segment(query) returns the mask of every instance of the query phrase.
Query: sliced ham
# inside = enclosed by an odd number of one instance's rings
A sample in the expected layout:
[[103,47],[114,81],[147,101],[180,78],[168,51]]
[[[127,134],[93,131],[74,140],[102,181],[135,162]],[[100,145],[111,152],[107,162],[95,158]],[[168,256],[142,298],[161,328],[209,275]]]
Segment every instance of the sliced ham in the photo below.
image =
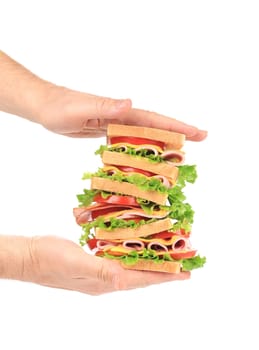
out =
[[175,252],[179,252],[192,249],[189,239],[178,235],[173,234],[170,239],[162,239],[152,238],[154,239],[139,238],[123,240],[122,239],[110,240],[97,240],[96,247],[101,250],[108,250],[112,247],[122,247],[127,249],[140,251],[145,248],[153,250],[157,252],[166,252],[170,251]]
[[105,214],[110,211],[113,212],[122,211],[122,210],[134,208],[135,207],[129,206],[124,205],[126,206],[112,204],[100,203],[96,203],[87,207],[75,208],[73,209],[73,213],[77,223],[79,225],[89,222],[93,220],[100,215]]
[[185,158],[183,152],[176,150],[170,150],[163,152],[160,156],[168,163],[174,165],[178,165],[183,163]]
[[158,149],[156,149],[158,148],[150,145],[142,145],[139,147],[135,148],[137,154],[138,150],[139,151],[145,150],[149,152],[147,153],[150,154],[157,156],[159,153]]
[[103,240],[98,240],[96,246],[99,250],[105,250],[109,248],[118,245],[114,242]]
[[168,250],[168,248],[164,245],[158,242],[154,241],[155,242],[150,242],[147,246],[147,248],[153,250],[157,252],[167,252]]
[[172,246],[172,250],[183,250],[189,248],[189,240],[183,237],[177,236],[175,235],[172,240],[171,244]]
[[122,246],[126,248],[129,248],[131,250],[135,250],[140,251],[144,249],[145,248],[145,244],[140,240],[127,240],[123,242]]
[[168,188],[169,188],[173,185],[172,184],[168,179],[167,177],[160,175],[156,175],[151,177],[159,179],[164,186]]

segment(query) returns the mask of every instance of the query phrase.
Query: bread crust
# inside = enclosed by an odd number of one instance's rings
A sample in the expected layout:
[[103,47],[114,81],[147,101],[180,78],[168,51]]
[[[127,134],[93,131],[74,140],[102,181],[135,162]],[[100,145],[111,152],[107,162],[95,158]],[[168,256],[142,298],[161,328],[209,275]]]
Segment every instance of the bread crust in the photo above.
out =
[[107,130],[107,137],[124,136],[135,137],[146,138],[152,140],[160,141],[165,143],[165,149],[180,149],[183,147],[185,140],[185,135],[178,133],[160,129],[146,127],[138,126],[134,126],[115,124],[109,124]]
[[128,195],[144,199],[151,201],[160,205],[165,205],[168,197],[167,193],[161,193],[154,191],[148,191],[139,189],[136,185],[125,182],[121,182],[105,178],[96,177],[92,177],[91,182],[91,189],[96,189],[101,190]]
[[122,153],[109,151],[105,150],[102,155],[102,162],[106,165],[112,165],[127,166],[152,172],[152,173],[165,176],[171,178],[173,182],[176,182],[178,175],[179,171],[177,167],[171,165],[165,162],[163,163],[153,163],[146,158],[142,157],[134,156]]
[[138,237],[144,237],[160,232],[169,230],[172,226],[172,224],[171,219],[168,218],[164,219],[159,219],[151,223],[142,225],[136,228],[116,228],[112,230],[107,230],[99,228],[95,228],[95,237],[98,239],[132,239]]
[[121,266],[126,269],[136,270],[149,271],[153,271],[169,273],[173,273],[177,274],[181,272],[181,266],[179,262],[168,261],[156,262],[151,260],[145,259],[140,259],[134,264],[126,264],[122,262],[124,261],[120,261]]

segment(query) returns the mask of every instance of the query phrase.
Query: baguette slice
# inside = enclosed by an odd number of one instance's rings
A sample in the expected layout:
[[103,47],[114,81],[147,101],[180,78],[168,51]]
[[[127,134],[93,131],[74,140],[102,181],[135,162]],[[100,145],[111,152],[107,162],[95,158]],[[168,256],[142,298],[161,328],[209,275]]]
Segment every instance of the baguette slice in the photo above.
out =
[[121,182],[112,180],[105,178],[96,177],[92,177],[91,182],[91,189],[96,189],[116,193],[133,196],[137,198],[140,198],[148,200],[161,205],[165,205],[168,197],[167,193],[161,193],[154,191],[147,191],[139,189],[136,185],[125,182]]
[[158,220],[151,223],[145,224],[140,226],[136,228],[116,228],[112,230],[107,230],[99,228],[95,228],[95,237],[98,239],[124,239],[122,240],[128,239],[132,239],[138,237],[144,237],[160,232],[169,230],[172,226],[172,221],[168,218],[164,219],[158,219]]
[[109,151],[104,151],[102,155],[102,160],[105,166],[110,165],[115,165],[133,167],[139,169],[145,170],[159,175],[166,176],[171,178],[173,182],[176,182],[178,174],[178,168],[167,163],[153,163],[146,158],[142,157],[134,156],[122,153]]
[[109,138],[117,136],[134,137],[144,138],[152,140],[160,141],[165,143],[165,149],[180,149],[183,147],[185,140],[185,135],[178,133],[160,129],[146,127],[138,126],[134,126],[114,124],[109,124],[107,129],[107,133],[108,143],[109,145]]
[[177,274],[181,272],[181,264],[178,262],[165,261],[161,262],[157,262],[150,260],[144,259],[140,259],[134,264],[126,264],[121,261],[120,262],[121,266],[126,269],[136,270],[149,271],[153,271],[171,273],[175,273]]

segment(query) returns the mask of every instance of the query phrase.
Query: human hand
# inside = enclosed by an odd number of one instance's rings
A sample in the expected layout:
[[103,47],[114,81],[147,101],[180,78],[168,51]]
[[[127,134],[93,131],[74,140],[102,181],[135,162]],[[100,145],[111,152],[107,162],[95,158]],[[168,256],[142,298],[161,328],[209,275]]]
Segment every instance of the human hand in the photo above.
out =
[[178,274],[172,274],[159,272],[135,271],[123,269],[118,262],[94,256],[88,254],[79,246],[71,241],[53,236],[43,236],[41,237],[34,237],[29,240],[29,257],[25,266],[23,279],[32,282],[50,287],[76,291],[92,295],[98,295],[115,291],[133,289],[176,280],[184,280],[190,278],[190,273],[186,272]]
[[200,141],[206,138],[207,132],[186,124],[175,119],[158,114],[158,113],[132,108],[131,99],[119,100],[97,96],[68,89],[50,84],[47,84],[46,95],[39,109],[38,120],[44,127],[54,132],[65,135],[75,137],[92,137],[105,136],[107,125],[111,123],[145,126],[164,129],[185,134],[188,139],[194,141]]
[[175,119],[158,114],[158,113],[132,108],[130,99],[122,100],[117,100],[93,95],[68,89],[55,85],[40,78],[18,63],[8,56],[4,52],[0,51],[0,111],[11,113],[41,124],[46,128],[54,132],[68,136],[79,137],[96,137],[105,135],[108,123],[113,123],[151,127],[173,131],[185,134],[188,140],[201,141],[206,137],[207,132],[186,124]]

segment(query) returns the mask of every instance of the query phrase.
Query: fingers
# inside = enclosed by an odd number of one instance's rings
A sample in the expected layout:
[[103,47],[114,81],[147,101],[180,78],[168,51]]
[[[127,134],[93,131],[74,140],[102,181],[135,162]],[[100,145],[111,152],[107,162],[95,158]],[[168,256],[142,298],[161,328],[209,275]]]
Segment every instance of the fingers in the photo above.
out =
[[110,292],[122,290],[127,290],[147,287],[154,284],[158,284],[172,281],[181,280],[185,280],[190,278],[190,272],[182,272],[178,274],[165,273],[161,272],[142,271],[128,270],[123,268],[118,261],[111,261],[106,259],[100,258],[95,257],[96,261],[95,270],[97,273],[97,277],[99,281],[103,284],[102,292]]
[[190,278],[190,272],[182,272],[178,274],[174,274],[161,272],[139,271],[125,270],[121,277],[120,284],[117,280],[117,285],[114,287],[119,290],[133,289],[138,288],[142,288],[150,286],[155,284],[159,284],[172,281],[181,280],[185,280]]
[[[176,119],[172,118],[153,112],[132,108],[132,103],[130,99],[115,99],[83,93],[66,89],[64,93],[62,89],[62,106],[64,109],[64,117],[59,121],[53,122],[53,118],[51,118],[51,125],[47,128],[65,135],[73,137],[100,137],[105,136],[108,124],[121,124],[143,126],[164,129],[170,131],[182,133],[186,135],[187,140],[196,141],[201,141],[205,139],[207,135],[206,131],[201,130],[195,126],[189,125]],[[60,115],[60,108],[58,108],[58,115]]]
[[133,108],[130,110],[120,119],[126,124],[132,125],[136,125],[150,127],[164,129],[170,131],[177,132],[185,134],[188,140],[197,141],[201,141],[205,139],[207,135],[207,131],[201,130],[196,127],[177,120],[177,119],[172,118],[153,112]]

